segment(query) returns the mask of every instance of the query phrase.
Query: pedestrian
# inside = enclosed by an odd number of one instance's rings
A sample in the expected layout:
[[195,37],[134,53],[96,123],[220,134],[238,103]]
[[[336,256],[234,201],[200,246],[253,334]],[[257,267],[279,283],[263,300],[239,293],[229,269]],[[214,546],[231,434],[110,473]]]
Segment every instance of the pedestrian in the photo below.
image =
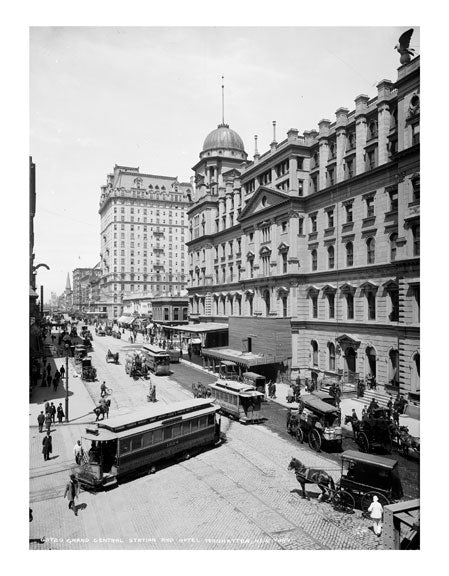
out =
[[45,408],[45,415],[50,412],[50,406],[49,402],[46,402],[45,405],[44,410]]
[[151,397],[151,401],[154,402],[156,402],[156,384],[152,385]]
[[192,357],[192,347],[189,343],[188,348],[188,353],[189,361],[191,361]]
[[276,399],[276,384],[274,381],[272,384],[272,399]]
[[46,368],[47,374],[50,374],[51,372],[51,368],[50,363],[48,363]]
[[52,416],[50,411],[45,414],[45,426],[47,431],[49,432],[51,428],[52,420]]
[[400,422],[399,421],[399,411],[397,409],[393,408],[393,420],[396,425],[399,426]]
[[47,387],[50,387],[52,383],[52,379],[51,370],[49,371],[47,371]]
[[52,418],[52,422],[55,423],[56,413],[56,408],[53,402],[51,402],[50,407],[50,413]]
[[355,409],[352,409],[351,419],[351,423],[354,439],[357,440],[359,433],[360,427],[360,423],[357,415]]
[[104,380],[100,388],[101,394],[101,398],[103,398],[107,393],[107,388],[106,383]]
[[69,501],[68,508],[74,511],[75,516],[79,515],[78,514],[77,509],[75,505],[75,498],[79,498],[79,483],[76,478],[75,474],[71,474],[69,481],[66,486],[64,496]]
[[77,465],[81,464],[84,453],[84,451],[81,445],[81,441],[77,440],[73,450],[74,451],[75,461]]
[[63,419],[65,415],[63,410],[62,403],[59,403],[58,407],[57,408],[57,415],[58,421],[61,425],[62,423],[62,419]]
[[367,405],[365,405],[362,410],[362,420],[365,419],[368,413],[368,409]]
[[393,403],[391,395],[390,394],[389,399],[387,405],[389,419],[390,418],[392,417],[393,406]]
[[339,385],[338,382],[335,386],[334,391],[334,396],[336,404],[337,409],[338,408],[340,407],[341,399],[341,390]]
[[382,524],[383,508],[379,501],[377,496],[373,496],[373,500],[368,509],[370,516],[373,521],[373,530],[375,534],[379,537],[382,531]]
[[41,411],[37,418],[39,429],[40,434],[43,430],[43,425],[45,421],[45,416],[43,411]]
[[48,428],[46,436],[43,439],[42,443],[43,447],[42,452],[44,456],[44,461],[46,461],[50,459],[50,455],[52,452],[52,438],[49,430]]
[[288,403],[292,403],[293,402],[294,394],[293,387],[292,389],[291,385],[290,385],[287,392],[287,398],[286,398]]
[[58,387],[59,381],[59,379],[57,375],[59,375],[59,373],[60,372],[56,371],[54,376],[53,379],[53,391],[56,392]]

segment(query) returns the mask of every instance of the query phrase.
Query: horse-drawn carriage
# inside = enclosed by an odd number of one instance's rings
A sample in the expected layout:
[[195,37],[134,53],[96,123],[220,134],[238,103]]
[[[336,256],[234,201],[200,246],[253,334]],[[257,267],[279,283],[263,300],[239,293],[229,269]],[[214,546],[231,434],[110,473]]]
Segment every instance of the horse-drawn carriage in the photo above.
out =
[[391,453],[392,449],[392,444],[395,427],[389,416],[389,411],[385,408],[377,408],[365,415],[360,422],[355,438],[358,445],[362,452],[369,453],[377,451],[381,451],[387,453]]
[[397,451],[401,453],[405,456],[407,456],[411,453],[414,455],[419,457],[420,453],[420,438],[410,435],[408,426],[396,426],[395,432],[393,436],[393,446]]
[[132,351],[127,354],[125,364],[125,372],[134,378],[138,377],[142,377],[147,378],[148,372],[148,367],[145,360],[145,356],[139,351]]
[[85,346],[83,345],[76,345],[74,351],[74,355],[75,361],[76,363],[80,363],[82,359],[86,357],[87,355],[87,351]]
[[106,355],[106,362],[110,362],[111,361],[117,364],[119,363],[119,352],[113,353],[109,348]]
[[341,414],[339,409],[313,394],[307,394],[300,397],[298,404],[298,409],[289,409],[287,420],[287,431],[301,442],[307,439],[310,447],[316,451],[320,451],[322,447],[332,447],[342,450],[342,442]]
[[95,381],[97,373],[96,369],[92,366],[92,361],[91,357],[85,357],[81,359],[81,368],[82,366],[81,377],[82,379],[88,381]]
[[97,326],[95,329],[95,331],[96,335],[101,336],[106,336],[106,330],[101,326]]
[[287,469],[295,471],[296,477],[302,488],[302,494],[306,499],[305,483],[313,483],[318,485],[321,491],[320,499],[325,496],[337,510],[349,512],[358,506],[365,514],[375,495],[383,507],[404,497],[398,469],[398,461],[388,458],[349,450],[341,453],[341,476],[337,482],[324,470],[309,468],[293,457]]

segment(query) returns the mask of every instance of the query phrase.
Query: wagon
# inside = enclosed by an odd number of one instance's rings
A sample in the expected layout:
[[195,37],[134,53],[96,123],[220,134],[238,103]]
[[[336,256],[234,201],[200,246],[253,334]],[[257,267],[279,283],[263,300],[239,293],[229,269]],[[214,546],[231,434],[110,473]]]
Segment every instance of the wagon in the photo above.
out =
[[377,496],[379,502],[383,506],[396,502],[403,497],[403,491],[399,473],[398,461],[390,458],[349,450],[341,453],[341,476],[332,498],[332,502],[335,508],[342,508],[351,509],[357,506],[366,514],[374,496]]
[[370,413],[364,416],[360,422],[359,430],[356,439],[361,451],[367,453],[379,451],[387,453],[391,453],[392,449],[392,443],[394,428],[394,423],[390,420],[388,409],[383,408],[379,408],[374,410]]
[[79,346],[75,346],[74,352],[75,362],[77,363],[81,362],[82,358],[86,357],[87,353],[86,347],[82,345],[77,345]]
[[299,442],[308,441],[310,447],[316,451],[321,451],[322,447],[342,449],[342,440],[341,417],[340,410],[333,406],[322,400],[314,394],[307,394],[300,397],[298,409],[290,409],[287,418],[287,429],[289,433],[296,437]]
[[119,352],[113,353],[109,348],[106,355],[106,362],[110,362],[111,361],[116,363],[117,365],[119,362]]
[[83,380],[91,381],[95,381],[96,379],[96,373],[97,375],[96,369],[92,366],[92,362],[91,357],[86,357],[81,360],[82,365],[82,369],[81,376]]

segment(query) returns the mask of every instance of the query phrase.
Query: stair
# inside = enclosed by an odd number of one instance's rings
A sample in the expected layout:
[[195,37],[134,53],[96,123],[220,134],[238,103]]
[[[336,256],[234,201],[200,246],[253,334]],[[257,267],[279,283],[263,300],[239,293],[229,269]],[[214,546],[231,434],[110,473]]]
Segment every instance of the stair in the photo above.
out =
[[[390,396],[382,387],[378,386],[377,390],[365,389],[364,396],[356,399],[364,404],[369,404],[373,398],[376,400],[380,407],[387,407]],[[395,397],[392,397],[393,402]]]

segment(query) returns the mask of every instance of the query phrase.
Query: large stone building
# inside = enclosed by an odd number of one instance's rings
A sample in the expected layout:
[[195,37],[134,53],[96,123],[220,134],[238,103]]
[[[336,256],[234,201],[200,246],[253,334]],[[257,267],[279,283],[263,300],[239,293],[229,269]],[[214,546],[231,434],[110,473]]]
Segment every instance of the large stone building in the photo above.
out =
[[187,210],[190,205],[192,186],[188,183],[178,182],[178,178],[140,173],[139,167],[128,167],[115,165],[113,173],[107,175],[107,183],[101,189],[100,207],[99,211],[101,218],[101,297],[102,307],[106,308],[109,319],[121,317],[123,297],[134,292],[157,294],[175,294],[186,288],[187,250],[185,243],[187,239]]
[[399,68],[396,82],[381,80],[375,97],[357,96],[354,109],[338,108],[334,121],[322,120],[317,129],[302,133],[290,128],[285,139],[277,143],[275,133],[269,150],[260,156],[256,146],[253,160],[248,162],[242,139],[224,123],[206,137],[199,161],[194,167],[196,188],[189,214],[189,293],[191,317],[204,321],[229,321],[229,349],[211,351],[209,355],[244,364],[245,352],[256,356],[260,371],[274,367],[317,379],[342,375],[345,382],[374,374],[379,384],[392,386],[418,398],[420,387],[420,356],[419,323],[420,297],[419,264],[420,237],[419,110],[419,57]]
[[72,271],[73,281],[73,310],[83,312],[90,311],[97,298],[95,294],[95,287],[101,275],[101,271],[100,262],[92,268],[77,268]]

